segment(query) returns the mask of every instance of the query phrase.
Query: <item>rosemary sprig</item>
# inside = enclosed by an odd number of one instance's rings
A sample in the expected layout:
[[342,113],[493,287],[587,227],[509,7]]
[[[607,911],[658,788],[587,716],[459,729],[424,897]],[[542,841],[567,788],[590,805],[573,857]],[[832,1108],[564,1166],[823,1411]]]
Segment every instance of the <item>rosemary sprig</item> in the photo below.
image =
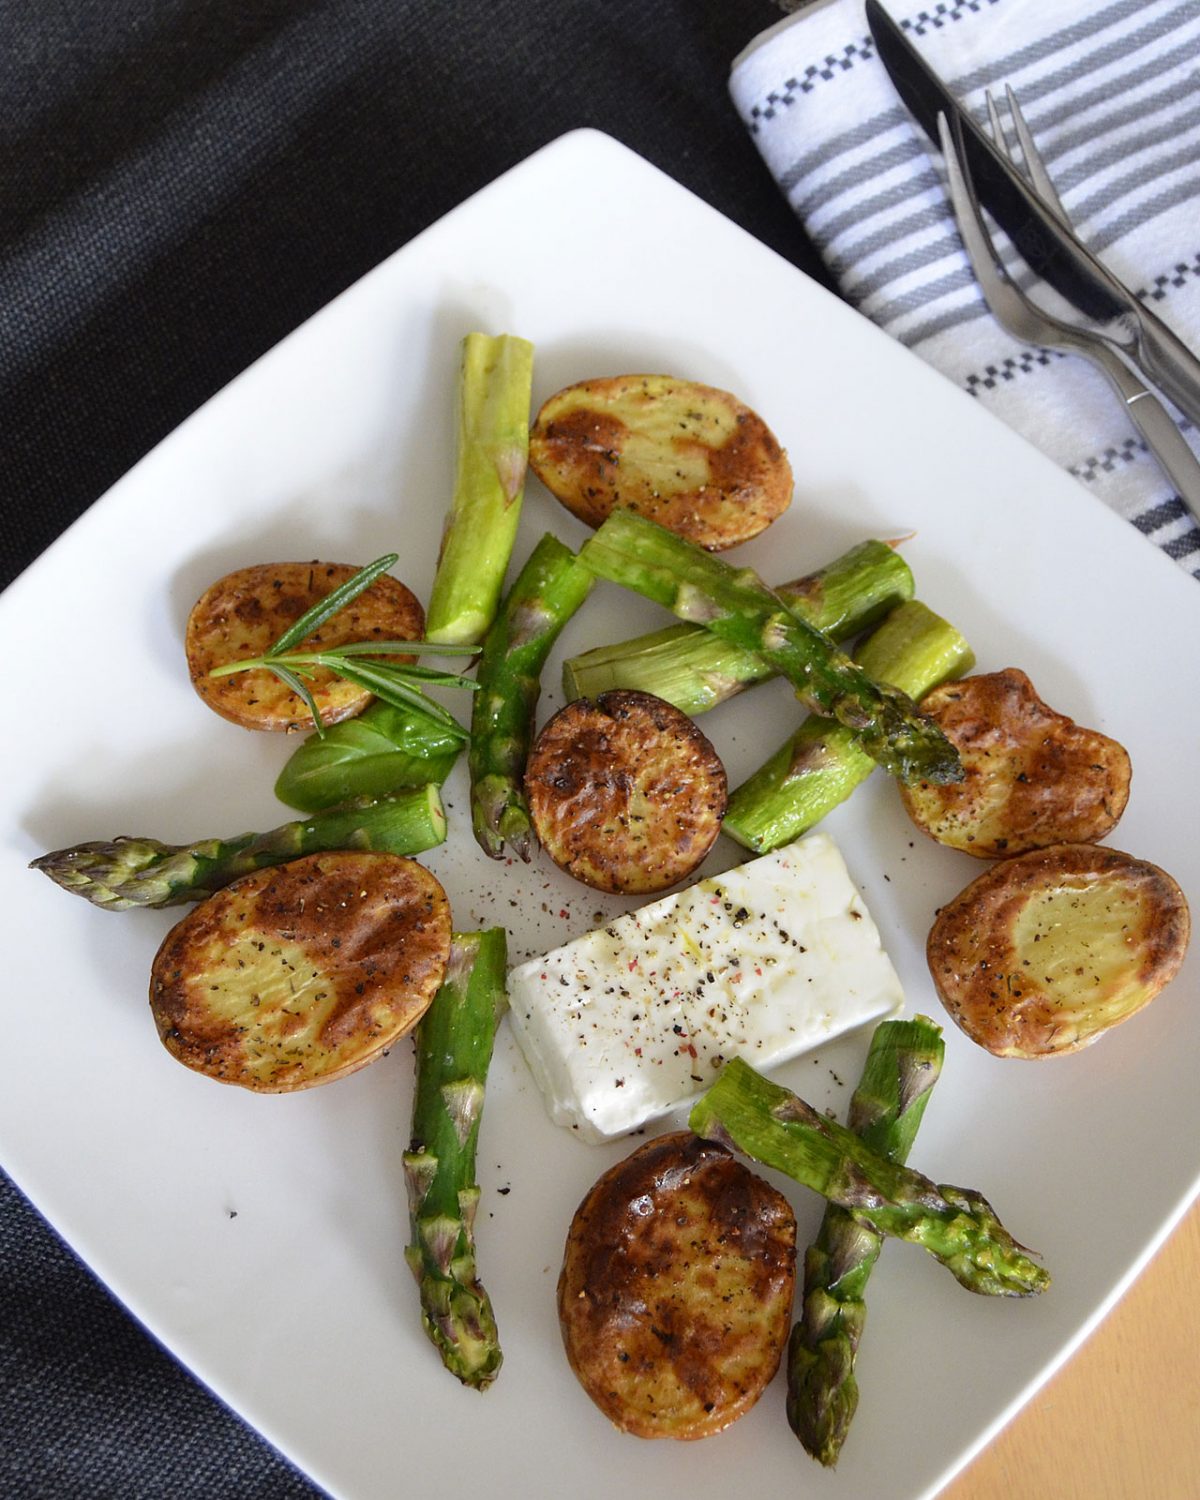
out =
[[400,640],[357,642],[315,651],[292,650],[355,599],[398,560],[398,554],[387,554],[366,566],[311,607],[261,656],[240,659],[212,669],[208,676],[221,677],[256,669],[268,670],[304,702],[320,735],[325,731],[320,712],[308,684],[320,666],[365,689],[391,705],[420,712],[465,741],[469,731],[424,692],[422,684],[477,690],[479,684],[452,672],[378,659],[393,655],[429,652],[442,656],[476,656],[478,647]]

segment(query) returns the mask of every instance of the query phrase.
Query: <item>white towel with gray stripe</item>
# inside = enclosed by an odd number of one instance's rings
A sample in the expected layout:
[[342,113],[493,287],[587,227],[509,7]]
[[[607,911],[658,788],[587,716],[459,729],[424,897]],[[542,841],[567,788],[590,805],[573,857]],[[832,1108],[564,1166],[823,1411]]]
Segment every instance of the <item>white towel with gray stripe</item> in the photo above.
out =
[[[896,96],[867,29],[862,0],[821,0],[765,32],[734,63],[729,84],[734,103],[775,177],[848,301],[956,382],[1049,455],[1194,575],[1200,578],[1200,531],[1125,416],[1103,376],[1082,360],[1021,345],[999,328],[984,305],[956,231],[943,184],[942,163]],[[984,90],[1013,86],[1077,233],[1194,349],[1200,349],[1200,0],[924,0],[890,0],[890,11],[951,90],[981,123],[986,121]],[[1036,282],[998,235],[1021,286]],[[1175,413],[1187,438],[1200,454],[1200,433]]]

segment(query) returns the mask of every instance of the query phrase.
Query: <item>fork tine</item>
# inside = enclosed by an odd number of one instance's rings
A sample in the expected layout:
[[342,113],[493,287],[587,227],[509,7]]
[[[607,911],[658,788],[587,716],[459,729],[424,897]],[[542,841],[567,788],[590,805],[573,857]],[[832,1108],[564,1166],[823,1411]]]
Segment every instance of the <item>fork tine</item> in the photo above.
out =
[[995,278],[1006,279],[998,256],[967,177],[968,169],[961,141],[961,127],[957,120],[952,124],[944,114],[938,113],[938,127],[941,147],[947,171],[950,200],[967,253],[987,302],[988,298],[988,285]]
[[1011,161],[1012,155],[1006,131],[1001,120],[996,102],[991,90],[987,89],[985,93],[985,99],[993,142],[1004,155]]
[[1017,97],[1011,86],[1006,84],[1006,94],[1009,109],[1027,169],[1037,192],[1062,220],[1067,220],[1067,214],[1058,193],[1037,147],[1019,104]]

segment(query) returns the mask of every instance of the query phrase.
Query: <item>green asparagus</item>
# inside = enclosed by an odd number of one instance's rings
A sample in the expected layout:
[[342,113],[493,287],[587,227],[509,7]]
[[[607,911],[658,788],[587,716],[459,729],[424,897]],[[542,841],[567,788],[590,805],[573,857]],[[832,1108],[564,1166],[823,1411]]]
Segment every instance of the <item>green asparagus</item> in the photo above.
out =
[[[614,645],[598,647],[563,663],[564,692],[568,701],[616,689],[648,691],[694,717],[774,674],[761,658],[711,634],[701,626],[682,623]],[[793,612],[838,642],[853,637],[883,617],[890,609],[913,596],[913,578],[908,564],[889,542],[871,540],[858,544],[826,567],[778,588],[779,596]]]
[[876,1232],[923,1246],[969,1290],[990,1295],[1031,1295],[1048,1287],[1050,1276],[1008,1232],[986,1200],[975,1190],[936,1185],[929,1179],[870,1150],[853,1131],[824,1116],[788,1090],[769,1081],[738,1057],[726,1063],[715,1084],[694,1105],[688,1120],[693,1132],[726,1145],[820,1193]]
[[427,615],[426,638],[433,642],[474,645],[482,642],[496,613],[518,526],[527,465],[533,346],[525,340],[509,335],[494,337],[472,332],[463,340],[458,392],[458,456],[455,486],[449,507]]
[[91,842],[44,854],[31,863],[63,888],[105,909],[154,908],[199,901],[249,872],[320,851],[354,849],[413,855],[445,841],[446,820],[438,789],[433,784],[408,789],[380,799],[360,799],[281,826],[267,833],[250,833],[227,839],[205,839],[175,846],[147,837],[119,836],[110,842]]
[[379,797],[404,787],[444,782],[463,747],[462,737],[422,712],[375,700],[359,716],[326,728],[324,735],[311,734],[294,751],[275,782],[275,795],[286,805],[311,813],[362,796]]
[[482,1390],[496,1378],[502,1357],[492,1304],[477,1275],[473,1223],[480,1193],[475,1177],[477,1140],[496,1025],[505,1003],[506,938],[503,928],[453,935],[444,983],[416,1030],[416,1082],[410,1150],[403,1156],[413,1237],[405,1256],[418,1282],[423,1326],[447,1368],[466,1385]]
[[[859,744],[852,730],[827,718],[811,716],[763,765],[731,793],[722,830],[739,843],[759,854],[797,838],[843,801],[874,771],[875,763]],[[856,662],[875,680],[892,685],[917,699],[941,682],[966,674],[975,661],[970,647],[957,630],[918,601],[912,600],[898,606],[855,653]]]
[[958,753],[933,722],[920,715],[908,697],[896,689],[876,683],[823,634],[794,615],[751,569],[738,569],[631,511],[614,511],[581,549],[580,559],[599,576],[628,587],[666,606],[682,619],[705,625],[712,633],[758,655],[790,681],[804,705],[837,720],[855,731],[864,749],[889,772],[908,782],[923,779],[937,784],[962,778]]
[[490,857],[501,858],[506,846],[528,862],[536,841],[522,785],[543,664],[563,627],[581,605],[594,583],[593,576],[564,544],[548,533],[541,539],[516,580],[488,634],[478,669],[469,754],[472,824],[477,841]]
[[[854,1364],[865,1319],[864,1290],[883,1243],[878,1232],[841,1207],[828,1204],[817,1237],[805,1255],[801,1318],[793,1326],[788,1351],[787,1419],[808,1452],[826,1466],[835,1465],[859,1401]],[[850,1104],[848,1126],[877,1154],[900,1164],[907,1159],[930,1093],[940,1073],[944,1052],[940,1027],[924,1016],[884,1022],[873,1033],[863,1075]]]

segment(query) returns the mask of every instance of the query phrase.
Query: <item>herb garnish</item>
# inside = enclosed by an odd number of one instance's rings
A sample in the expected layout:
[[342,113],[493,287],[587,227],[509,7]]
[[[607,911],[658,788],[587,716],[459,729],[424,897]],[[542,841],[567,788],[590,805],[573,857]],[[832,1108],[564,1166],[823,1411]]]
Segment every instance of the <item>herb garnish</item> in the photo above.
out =
[[398,561],[398,554],[387,554],[372,562],[314,604],[261,656],[241,659],[210,670],[209,677],[221,677],[256,669],[267,670],[304,701],[319,734],[325,733],[321,715],[308,684],[318,668],[326,668],[340,678],[360,686],[391,705],[424,714],[465,741],[470,737],[467,730],[424,691],[423,685],[477,690],[478,684],[455,673],[374,658],[430,652],[440,655],[477,655],[478,647],[449,645],[417,640],[394,640],[359,642],[313,651],[292,650],[366,590],[382,574]]

